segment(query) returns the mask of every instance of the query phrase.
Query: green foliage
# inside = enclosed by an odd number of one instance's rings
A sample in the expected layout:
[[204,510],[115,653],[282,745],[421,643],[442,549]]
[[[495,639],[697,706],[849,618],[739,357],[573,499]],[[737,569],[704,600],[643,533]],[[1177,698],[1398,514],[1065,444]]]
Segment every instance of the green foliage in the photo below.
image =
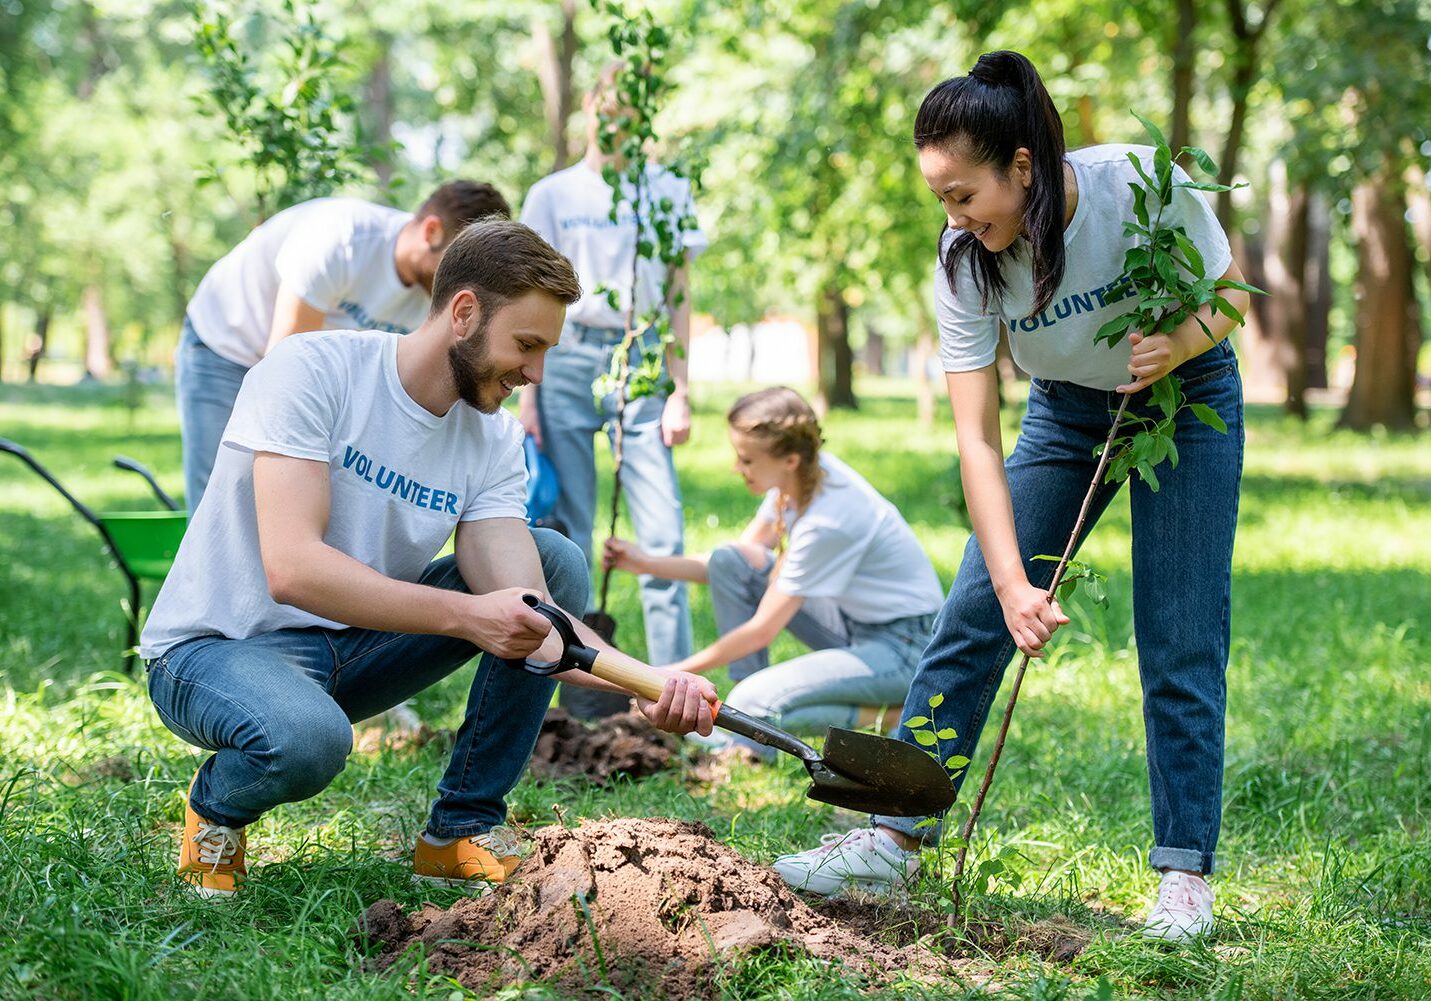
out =
[[[602,289],[614,309],[623,297],[626,303],[626,337],[612,356],[610,368],[592,384],[596,401],[618,392],[625,401],[671,392],[672,384],[663,371],[667,351],[680,350],[671,329],[672,311],[685,304],[686,291],[673,288],[675,277],[686,261],[685,234],[697,226],[692,205],[653,195],[650,184],[656,167],[651,152],[658,139],[654,121],[672,86],[667,67],[672,37],[647,7],[631,13],[617,0],[592,0],[592,6],[610,19],[605,33],[614,56],[622,62],[610,86],[615,99],[598,107],[597,139],[601,152],[616,159],[603,167],[603,177],[614,193],[609,219],[615,224],[623,205],[630,205],[636,225],[636,254],[625,295],[613,288]],[[643,261],[659,263],[664,268],[660,299],[650,310],[637,315],[638,279]],[[667,173],[699,183],[698,167],[673,149],[663,167]],[[633,366],[630,361],[631,347],[640,341],[640,360]]]
[[[1137,299],[1133,309],[1103,324],[1094,338],[1112,349],[1134,330],[1146,335],[1169,334],[1192,318],[1212,341],[1216,339],[1199,312],[1208,306],[1240,325],[1245,318],[1219,291],[1233,287],[1254,294],[1262,291],[1250,285],[1219,277],[1208,277],[1202,257],[1182,226],[1164,225],[1163,215],[1178,188],[1212,191],[1231,190],[1227,185],[1175,180],[1174,161],[1186,156],[1211,175],[1217,168],[1205,150],[1184,146],[1175,157],[1161,131],[1152,122],[1134,113],[1147,131],[1155,149],[1151,176],[1136,153],[1127,153],[1140,181],[1128,184],[1133,194],[1135,222],[1124,223],[1124,235],[1139,238],[1125,254],[1124,279]],[[1187,403],[1177,376],[1168,374],[1150,386],[1153,404],[1162,413],[1160,419],[1125,413],[1122,434],[1113,440],[1104,482],[1122,482],[1135,472],[1154,492],[1160,488],[1156,468],[1167,460],[1175,470],[1179,458],[1174,440],[1177,414],[1186,406],[1199,421],[1225,434],[1227,425],[1209,406]]]
[[[193,8],[195,47],[208,84],[199,99],[202,109],[223,119],[229,140],[242,151],[242,163],[252,171],[259,220],[297,202],[331,193],[363,174],[362,157],[369,150],[350,136],[353,101],[341,84],[343,42],[332,37],[302,0],[282,0],[280,17],[263,26],[271,36],[260,56],[251,55],[238,23],[225,9],[203,0]],[[216,165],[199,178],[201,184],[220,180],[223,169]]]
[[[1076,560],[1069,560],[1060,581],[1056,594],[1060,601],[1067,601],[1080,587],[1094,604],[1105,608],[1109,605],[1106,587],[1107,577],[1086,563]],[[1033,556],[1034,560],[1059,563],[1062,557],[1044,554]]]

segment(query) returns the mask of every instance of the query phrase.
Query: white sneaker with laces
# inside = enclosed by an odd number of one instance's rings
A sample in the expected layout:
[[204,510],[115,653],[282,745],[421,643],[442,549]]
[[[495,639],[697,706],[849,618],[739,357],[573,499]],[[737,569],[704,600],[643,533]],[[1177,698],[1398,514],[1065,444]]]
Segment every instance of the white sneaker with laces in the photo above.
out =
[[1212,909],[1214,893],[1202,877],[1179,871],[1168,871],[1163,874],[1157,901],[1147,919],[1142,932],[1143,936],[1173,943],[1185,943],[1206,935],[1212,931],[1214,924]]
[[775,871],[794,888],[830,898],[851,887],[885,896],[905,887],[920,866],[920,852],[904,850],[886,833],[874,828],[863,828],[842,834],[830,833],[822,836],[820,847],[777,858],[773,864]]

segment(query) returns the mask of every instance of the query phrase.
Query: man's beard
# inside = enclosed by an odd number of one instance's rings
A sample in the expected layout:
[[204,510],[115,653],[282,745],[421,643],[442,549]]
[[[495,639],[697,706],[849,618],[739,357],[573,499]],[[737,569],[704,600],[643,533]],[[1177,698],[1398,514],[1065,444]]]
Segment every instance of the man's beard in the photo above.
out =
[[501,406],[502,396],[498,393],[492,401],[482,401],[481,390],[484,384],[498,385],[499,373],[488,361],[487,318],[483,317],[472,331],[449,348],[449,362],[455,387],[461,400],[484,414],[496,413]]

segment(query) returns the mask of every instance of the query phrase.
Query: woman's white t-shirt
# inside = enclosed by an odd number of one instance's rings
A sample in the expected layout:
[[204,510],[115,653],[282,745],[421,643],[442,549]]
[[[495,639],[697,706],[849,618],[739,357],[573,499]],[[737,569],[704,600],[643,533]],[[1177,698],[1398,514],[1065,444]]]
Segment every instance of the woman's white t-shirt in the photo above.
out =
[[[1133,291],[1124,277],[1124,253],[1143,238],[1124,234],[1124,223],[1136,220],[1130,183],[1140,181],[1127,155],[1133,152],[1152,177],[1153,147],[1129,145],[1102,145],[1070,152],[1066,157],[1075,174],[1079,197],[1073,218],[1063,233],[1066,251],[1064,276],[1048,308],[1035,313],[1030,245],[1022,238],[999,256],[1007,287],[1002,297],[992,297],[985,312],[973,277],[971,256],[963,258],[952,292],[941,263],[936,265],[935,296],[942,365],[946,372],[972,371],[994,363],[1000,320],[1008,325],[1011,353],[1020,367],[1035,377],[1070,382],[1098,390],[1111,390],[1130,381],[1127,369],[1131,346],[1126,338],[1112,349],[1093,340],[1100,326],[1135,307]],[[1164,225],[1182,225],[1202,256],[1208,278],[1221,277],[1233,262],[1228,241],[1210,205],[1197,190],[1176,187],[1161,219]],[[941,258],[955,236],[950,230],[941,241]],[[1174,182],[1187,182],[1188,174],[1175,165]],[[1150,198],[1149,212],[1156,214],[1156,202]]]
[[[852,468],[828,452],[820,452],[819,461],[824,480],[804,512],[798,516],[792,504],[786,508],[787,551],[774,586],[783,593],[795,597],[832,599],[847,618],[871,625],[939,611],[943,590],[931,563],[897,508]],[[762,503],[756,518],[776,523],[779,491],[771,490]]]

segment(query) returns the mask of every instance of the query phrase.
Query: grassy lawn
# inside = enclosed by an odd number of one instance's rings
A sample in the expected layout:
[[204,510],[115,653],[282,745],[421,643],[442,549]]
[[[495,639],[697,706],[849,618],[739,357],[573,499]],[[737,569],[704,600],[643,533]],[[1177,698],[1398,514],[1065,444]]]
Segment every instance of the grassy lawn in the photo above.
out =
[[[1252,412],[1236,559],[1224,826],[1217,881],[1220,932],[1211,944],[1171,951],[1128,936],[1157,885],[1142,860],[1151,837],[1128,569],[1127,502],[1115,503],[1083,555],[1110,578],[1107,610],[1074,600],[1074,621],[1031,673],[983,822],[979,853],[1004,853],[1019,876],[973,898],[973,914],[1009,934],[939,946],[972,952],[1000,990],[1018,998],[1414,998],[1431,996],[1431,636],[1431,446],[1422,438],[1354,436],[1329,430],[1334,415],[1320,412],[1306,428],[1269,411]],[[67,998],[468,997],[452,981],[417,970],[369,973],[350,934],[356,916],[375,899],[450,901],[412,888],[402,865],[446,758],[443,744],[356,754],[334,785],[316,799],[278,809],[250,830],[250,848],[265,864],[244,897],[222,907],[193,902],[171,876],[183,792],[200,756],[160,726],[139,680],[119,673],[124,585],[90,529],[58,495],[9,456],[0,457],[0,997]],[[699,818],[745,856],[761,863],[860,819],[803,801],[803,770],[790,761],[740,772],[716,787],[690,786],[679,773],[600,789],[581,782],[523,782],[511,797],[513,819],[527,826],[613,815]],[[144,461],[174,493],[181,487],[176,415],[164,389],[133,410],[118,391],[0,387],[0,434],[23,443],[80,498],[98,510],[155,506],[141,480],[109,466],[117,452]],[[864,410],[828,421],[827,443],[900,505],[948,583],[968,533],[959,520],[952,428],[943,413],[933,432],[917,427],[905,386],[867,383]],[[736,535],[755,506],[729,468],[721,411],[731,392],[704,388],[693,441],[679,453],[692,551]],[[723,980],[726,997],[836,998],[860,996],[845,978],[792,956],[765,956],[732,965]],[[1027,931],[1041,923],[1072,924],[1092,939],[1072,962],[1045,958]],[[460,674],[418,698],[425,719],[454,727],[467,686]],[[627,649],[642,652],[634,582],[618,579],[614,611]],[[699,590],[693,598],[698,643],[714,638],[709,603]],[[978,988],[948,983],[928,996],[960,997]],[[915,890],[916,906],[938,906],[934,886]],[[511,988],[503,997],[548,997],[540,987]],[[794,655],[798,644],[782,637],[776,656]]]

